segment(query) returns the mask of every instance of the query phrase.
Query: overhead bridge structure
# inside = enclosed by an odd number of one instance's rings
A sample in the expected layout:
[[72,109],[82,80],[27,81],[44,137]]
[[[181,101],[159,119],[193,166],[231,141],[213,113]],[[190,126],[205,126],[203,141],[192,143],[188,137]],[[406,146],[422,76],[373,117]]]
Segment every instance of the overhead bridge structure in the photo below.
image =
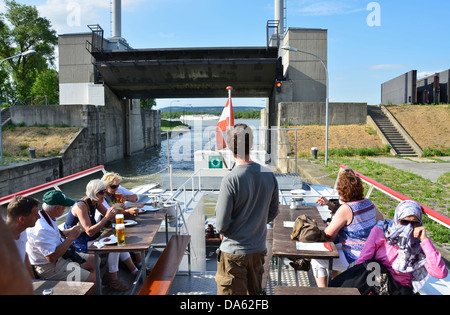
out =
[[94,44],[89,51],[94,59],[94,65],[98,72],[98,81],[106,85],[121,99],[170,98],[213,98],[226,96],[226,86],[230,85],[234,87],[233,97],[270,97],[273,92],[277,75],[282,76],[282,65],[278,58],[278,47],[201,48],[109,50],[96,49]]

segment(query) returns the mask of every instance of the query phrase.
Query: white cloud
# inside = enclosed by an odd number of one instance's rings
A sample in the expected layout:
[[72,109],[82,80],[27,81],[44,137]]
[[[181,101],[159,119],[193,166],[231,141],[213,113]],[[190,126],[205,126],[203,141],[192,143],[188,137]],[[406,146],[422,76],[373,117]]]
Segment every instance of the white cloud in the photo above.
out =
[[350,14],[359,12],[366,11],[366,8],[361,6],[358,2],[354,0],[338,1],[319,1],[303,0],[296,3],[298,9],[294,10],[302,15],[311,16],[326,16],[337,15]]
[[439,70],[437,71],[424,71],[417,73],[417,79],[420,79],[428,77],[441,72],[445,70]]
[[[91,24],[99,24],[105,31],[110,29],[110,17],[111,7],[110,0],[99,0],[95,1],[89,0],[47,0],[42,4],[37,6],[40,15],[50,20],[54,29],[60,34],[82,32],[90,32],[86,25]],[[137,9],[139,4],[143,4],[144,0],[122,0],[122,11],[133,11]],[[108,37],[109,33],[104,35]]]

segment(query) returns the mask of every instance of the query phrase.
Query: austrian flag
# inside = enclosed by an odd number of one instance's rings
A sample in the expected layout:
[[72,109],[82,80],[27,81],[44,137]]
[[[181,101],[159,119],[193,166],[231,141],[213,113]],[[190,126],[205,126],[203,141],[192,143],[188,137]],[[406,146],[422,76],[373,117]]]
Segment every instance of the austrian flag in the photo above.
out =
[[216,140],[217,150],[221,150],[227,147],[225,139],[226,139],[226,131],[232,126],[234,126],[234,117],[232,105],[231,92],[233,88],[229,86],[227,89],[229,92],[229,97],[220,117],[216,129]]

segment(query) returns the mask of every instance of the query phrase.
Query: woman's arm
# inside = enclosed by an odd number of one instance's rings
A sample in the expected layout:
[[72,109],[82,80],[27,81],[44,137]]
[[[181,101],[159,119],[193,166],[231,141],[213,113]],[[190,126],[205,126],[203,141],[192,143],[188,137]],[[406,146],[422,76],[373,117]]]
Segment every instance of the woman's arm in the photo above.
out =
[[329,239],[334,240],[339,232],[344,226],[348,225],[352,222],[353,218],[353,213],[349,206],[345,204],[342,204],[336,212],[331,221],[329,226],[326,227],[324,232]]
[[384,239],[384,234],[382,230],[378,227],[374,226],[371,231],[368,238],[365,243],[363,248],[355,264],[359,264],[365,262],[366,260],[374,258],[377,250],[378,245],[377,244],[383,237]]
[[431,241],[427,238],[425,228],[422,226],[414,228],[414,237],[419,238],[421,242],[420,244],[426,256],[426,260],[425,267],[429,274],[434,277],[440,279],[447,277],[448,271],[440,253],[435,249]]
[[92,237],[100,231],[108,221],[110,221],[116,215],[112,212],[114,211],[114,207],[112,207],[106,211],[105,215],[100,221],[93,225],[91,223],[87,207],[84,203],[79,203],[74,207],[73,207],[71,211],[74,211],[74,215],[78,218],[85,231],[88,236]]

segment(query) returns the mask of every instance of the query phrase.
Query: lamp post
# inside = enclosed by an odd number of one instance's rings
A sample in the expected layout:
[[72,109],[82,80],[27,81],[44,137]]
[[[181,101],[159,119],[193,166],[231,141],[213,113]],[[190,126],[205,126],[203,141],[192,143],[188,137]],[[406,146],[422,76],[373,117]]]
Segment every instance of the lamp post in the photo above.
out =
[[[36,51],[31,49],[29,50],[28,50],[19,54],[6,58],[0,62],[0,67],[5,61],[18,57],[22,57],[36,53]],[[0,105],[0,147],[1,163],[3,166],[4,162],[3,150],[2,135],[2,131],[1,124],[2,126],[1,117],[1,103]]]
[[327,67],[322,59],[318,56],[312,53],[306,52],[290,46],[283,46],[282,49],[290,51],[298,52],[310,55],[318,59],[322,64],[325,69],[326,75],[326,136],[325,157],[325,165],[328,166],[328,141],[329,119],[329,80],[328,71]]

